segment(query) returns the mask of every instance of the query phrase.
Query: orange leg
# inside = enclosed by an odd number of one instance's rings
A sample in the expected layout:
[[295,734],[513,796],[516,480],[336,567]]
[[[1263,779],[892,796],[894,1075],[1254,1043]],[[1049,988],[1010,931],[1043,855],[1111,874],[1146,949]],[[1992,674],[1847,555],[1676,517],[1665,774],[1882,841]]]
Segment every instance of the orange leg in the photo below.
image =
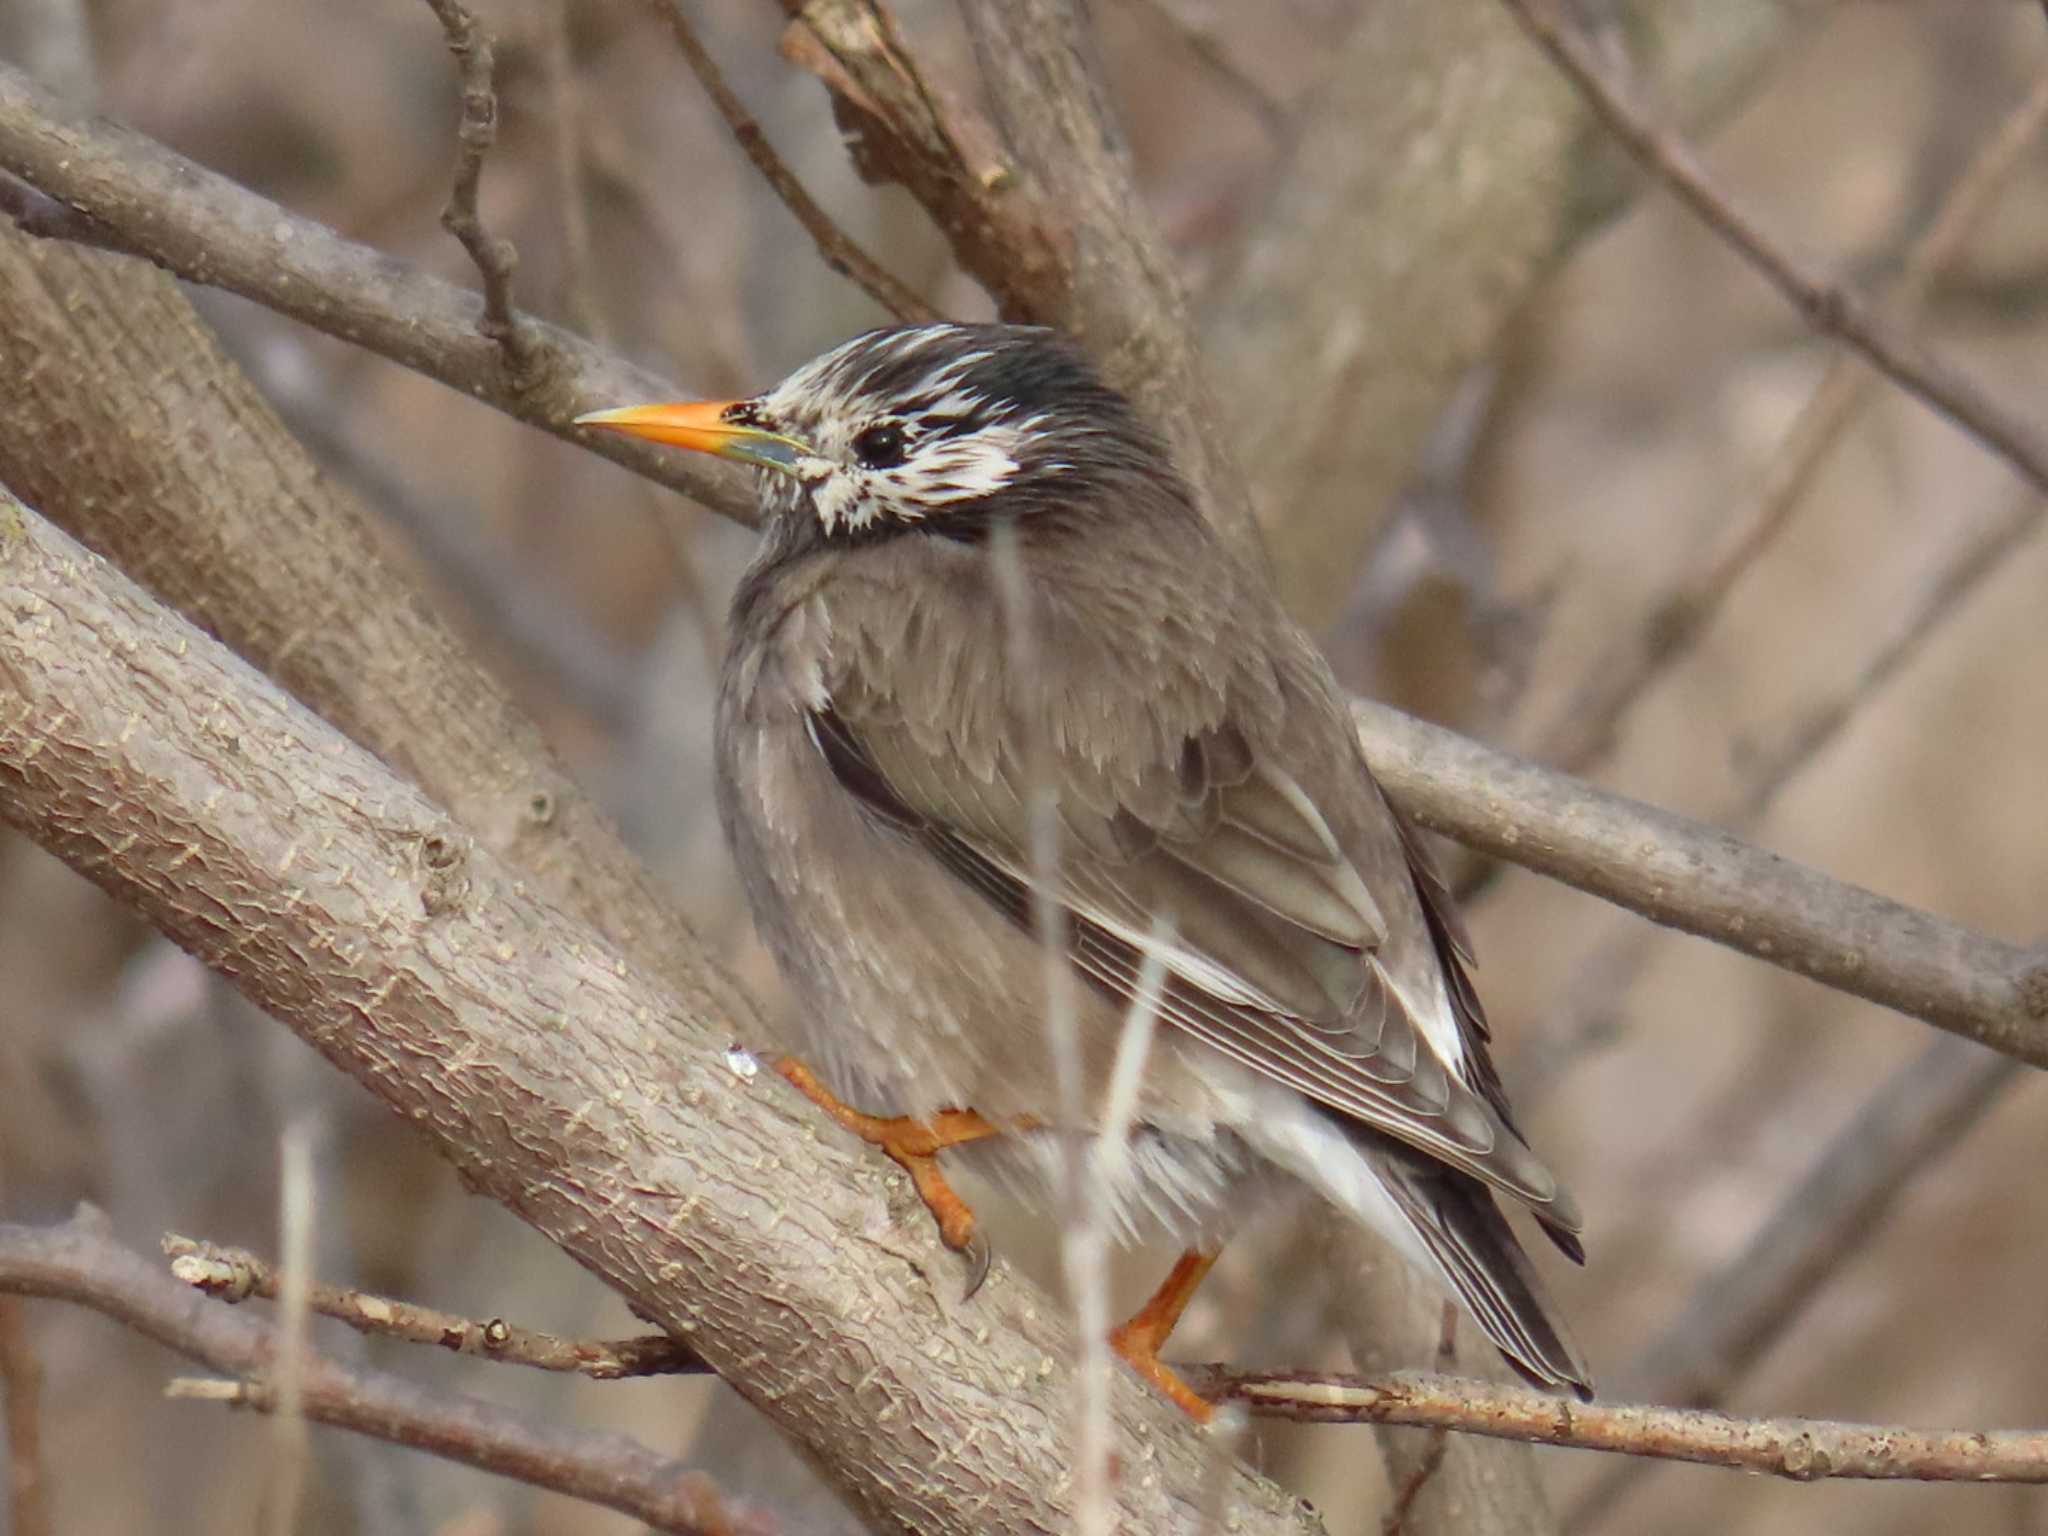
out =
[[788,1055],[775,1060],[775,1070],[848,1131],[883,1151],[909,1173],[916,1192],[935,1218],[943,1243],[968,1257],[971,1272],[966,1294],[971,1296],[985,1280],[992,1259],[988,1244],[978,1232],[974,1212],[949,1184],[938,1164],[937,1152],[1003,1133],[974,1110],[944,1110],[923,1121],[909,1117],[876,1117],[851,1108],[835,1097],[802,1061]]
[[1178,1322],[1189,1300],[1217,1259],[1219,1252],[1191,1249],[1184,1252],[1153,1296],[1128,1320],[1110,1331],[1109,1344],[1138,1374],[1200,1424],[1208,1424],[1215,1409],[1158,1358],[1158,1352]]

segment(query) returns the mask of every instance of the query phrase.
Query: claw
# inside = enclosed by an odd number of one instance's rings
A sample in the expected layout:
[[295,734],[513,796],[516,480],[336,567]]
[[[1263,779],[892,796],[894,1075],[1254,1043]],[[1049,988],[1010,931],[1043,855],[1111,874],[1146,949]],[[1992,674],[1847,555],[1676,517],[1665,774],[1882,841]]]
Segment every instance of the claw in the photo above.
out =
[[969,1235],[960,1251],[967,1264],[968,1278],[962,1297],[963,1301],[972,1298],[982,1287],[989,1276],[993,1259],[992,1245],[978,1228]]
[[775,1070],[849,1131],[882,1150],[909,1174],[916,1192],[936,1220],[942,1241],[966,1259],[969,1277],[963,1299],[973,1296],[988,1278],[993,1258],[991,1246],[978,1228],[973,1211],[950,1186],[937,1162],[938,1151],[1000,1134],[1000,1130],[972,1110],[941,1110],[928,1120],[872,1116],[850,1108],[831,1094],[800,1060],[785,1056],[774,1062]]

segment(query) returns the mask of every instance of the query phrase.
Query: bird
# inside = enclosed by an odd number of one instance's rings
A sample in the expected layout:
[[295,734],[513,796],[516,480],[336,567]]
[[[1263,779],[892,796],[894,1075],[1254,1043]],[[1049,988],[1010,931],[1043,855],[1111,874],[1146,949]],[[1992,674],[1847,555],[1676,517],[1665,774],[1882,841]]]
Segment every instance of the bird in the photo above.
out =
[[[938,322],[887,327],[854,336],[750,399],[642,404],[579,416],[579,425],[726,457],[756,470],[762,539],[734,594],[714,722],[719,812],[755,920],[794,996],[795,1051],[776,1065],[807,1097],[907,1168],[946,1241],[986,1273],[988,1245],[940,1156],[982,1156],[1042,1201],[1059,1201],[1063,1149],[1098,1127],[1124,1023],[1142,996],[1157,1010],[1109,1217],[1118,1238],[1172,1237],[1184,1251],[1160,1290],[1110,1337],[1120,1356],[1197,1421],[1212,1410],[1158,1354],[1236,1220],[1300,1189],[1383,1236],[1457,1298],[1513,1368],[1535,1386],[1592,1397],[1589,1372],[1500,1205],[1522,1209],[1571,1261],[1584,1262],[1579,1208],[1519,1131],[1494,1064],[1467,931],[1428,849],[1373,778],[1332,670],[1256,566],[1218,538],[1162,438],[1073,341],[1046,327]],[[1046,1026],[1048,943],[1070,967],[1068,1092]]]

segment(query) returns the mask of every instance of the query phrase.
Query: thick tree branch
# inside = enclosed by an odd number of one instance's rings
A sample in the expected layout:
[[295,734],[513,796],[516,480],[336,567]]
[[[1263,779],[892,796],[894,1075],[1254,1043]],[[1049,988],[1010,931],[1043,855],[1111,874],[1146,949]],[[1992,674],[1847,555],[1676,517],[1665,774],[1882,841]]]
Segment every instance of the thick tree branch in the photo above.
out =
[[[2048,960],[1871,895],[1691,823],[1606,794],[1374,705],[1360,705],[1368,751],[1393,793],[1437,830],[1665,922],[1974,1038],[2037,1064],[2048,1061]],[[414,345],[378,345],[394,335],[440,334],[451,348],[475,346],[473,309],[460,321],[447,314],[445,297],[458,291],[408,273],[386,258],[343,241],[134,134],[68,113],[17,73],[0,66],[0,161],[27,175],[53,177],[53,190],[95,217],[122,213],[124,236],[151,243],[151,254],[186,253],[186,275],[203,281],[226,270],[196,253],[240,246],[230,265],[260,271],[269,247],[245,242],[243,231],[286,223],[323,253],[310,269],[288,266],[282,283],[289,305],[263,281],[248,295],[300,317],[348,315],[341,333],[411,366]],[[250,587],[205,569],[206,521],[195,517],[191,541],[153,539],[153,562],[191,561],[188,583],[226,585],[244,602]],[[580,342],[592,376],[621,377],[619,365]],[[337,287],[314,296],[318,271],[332,264]],[[300,573],[300,583],[332,576],[317,561]],[[428,311],[415,327],[401,306],[416,300]],[[188,197],[179,188],[196,182],[202,193]],[[1837,918],[1855,927],[1833,932]]]
[[2012,945],[1829,877],[1708,826],[1566,777],[1378,704],[1356,700],[1353,710],[1367,758],[1392,797],[1425,825],[1484,853],[1513,861],[1648,917],[1941,1027],[2037,1066],[2048,1066],[2048,948]]
[[[809,1451],[871,1520],[904,1532],[1036,1532],[1065,1523],[1067,1495],[1050,1469],[1067,1466],[1073,1341],[1053,1305],[1007,1274],[962,1309],[958,1269],[899,1182],[817,1122],[773,1077],[734,1069],[729,1022],[662,988],[593,931],[559,910],[417,791],[34,515],[8,502],[0,520],[0,814],[163,927],[430,1138],[477,1189],[503,1202],[703,1357]],[[1193,1527],[1207,1460],[1199,1436],[1169,1407],[1120,1374],[1112,1392],[1121,1465],[1117,1518],[1133,1530]],[[1229,1504],[1246,1532],[1312,1531],[1315,1523],[1285,1495],[1239,1468],[1230,1473]]]
[[1664,129],[1594,42],[1572,21],[1562,0],[1503,0],[1631,153],[1780,292],[1816,328],[1853,346],[1876,368],[1982,443],[2036,488],[2048,493],[2048,434],[1878,314],[1854,292],[1811,271],[1714,185],[1688,146]]
[[[776,1526],[764,1516],[728,1506],[710,1477],[665,1459],[625,1436],[560,1426],[537,1426],[493,1404],[464,1396],[433,1394],[389,1373],[343,1365],[314,1353],[305,1360],[302,1402],[307,1417],[620,1511],[675,1536],[772,1536]],[[64,1301],[94,1310],[227,1377],[243,1388],[232,1400],[270,1412],[273,1402],[270,1382],[282,1342],[275,1326],[210,1303],[111,1238],[97,1213],[83,1212],[62,1227],[42,1229],[0,1224],[0,1293]]]
[[1924,1430],[1797,1418],[1743,1419],[1709,1410],[1570,1401],[1522,1386],[1412,1372],[1366,1377],[1309,1372],[1262,1375],[1211,1367],[1179,1367],[1197,1389],[1245,1404],[1256,1414],[1306,1422],[1398,1424],[1437,1427],[1533,1443],[1715,1465],[1809,1482],[1830,1478],[1889,1480],[2048,1483],[2048,1430]]
[[576,414],[601,407],[687,393],[586,341],[529,316],[520,317],[532,341],[530,377],[514,379],[499,346],[479,329],[485,311],[480,297],[355,243],[177,155],[149,138],[65,103],[16,70],[0,63],[0,165],[102,228],[104,239],[192,281],[224,289],[404,365],[531,424],[599,452],[742,522],[753,521],[755,499],[748,474],[705,456],[672,454],[571,425]]
[[987,97],[1024,183],[1042,206],[1060,209],[1073,266],[1053,308],[1029,317],[1076,335],[1168,438],[1176,462],[1198,492],[1210,521],[1248,557],[1258,557],[1248,489],[1198,356],[1177,266],[1147,209],[1095,60],[1094,42],[1082,7],[1070,0],[967,0],[963,7]]

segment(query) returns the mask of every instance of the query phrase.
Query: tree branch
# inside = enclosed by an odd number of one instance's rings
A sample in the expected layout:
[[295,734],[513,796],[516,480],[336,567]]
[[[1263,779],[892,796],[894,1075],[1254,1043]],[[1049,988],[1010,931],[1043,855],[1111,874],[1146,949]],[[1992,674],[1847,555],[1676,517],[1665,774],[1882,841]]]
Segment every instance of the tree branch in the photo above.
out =
[[[666,1334],[616,1340],[568,1340],[493,1318],[482,1322],[415,1303],[317,1282],[308,1286],[307,1307],[365,1334],[439,1346],[454,1353],[555,1372],[572,1372],[603,1381],[650,1375],[701,1374],[710,1369],[701,1358]],[[174,1278],[230,1306],[253,1297],[277,1301],[285,1284],[274,1266],[250,1251],[168,1234],[161,1242]]]
[[227,290],[426,375],[532,425],[596,451],[745,524],[756,518],[756,500],[748,473],[704,456],[669,453],[624,437],[574,427],[575,414],[625,401],[670,398],[687,393],[593,344],[529,316],[520,317],[532,340],[533,369],[524,381],[511,377],[498,344],[482,334],[483,301],[474,293],[420,272],[301,217],[133,131],[65,103],[13,68],[0,63],[0,165],[49,197],[85,215],[120,247],[188,280]]
[[[1739,1252],[1698,1283],[1688,1304],[1626,1372],[1632,1389],[1647,1400],[1685,1406],[1715,1406],[1761,1354],[1790,1330],[1831,1277],[1861,1250],[1864,1241],[1914,1177],[1938,1161],[2020,1075],[2020,1064],[1958,1039],[1940,1039],[1896,1072],[1834,1141]],[[1650,1463],[1617,1463],[1577,1501],[1571,1513],[1571,1529],[1592,1531]]]
[[2048,493],[2048,437],[1989,392],[1877,315],[1857,294],[1810,271],[1716,187],[1685,143],[1663,130],[1601,51],[1570,18],[1562,0],[1502,0],[1583,94],[1600,118],[1639,161],[1774,286],[1817,329],[1846,341],[1883,373],[1978,440],[2036,488]]
[[[432,1394],[389,1373],[344,1365],[309,1351],[305,1362],[303,1404],[306,1417],[614,1509],[675,1536],[774,1536],[775,1524],[762,1514],[728,1506],[710,1477],[661,1457],[625,1436],[558,1426],[538,1427],[493,1404],[465,1396]],[[281,1345],[275,1326],[209,1303],[112,1239],[98,1213],[85,1211],[61,1227],[44,1229],[0,1224],[0,1294],[49,1298],[90,1308],[183,1355],[235,1379],[241,1389],[232,1400],[269,1412],[275,1404],[269,1382]]]
[[1146,207],[1098,70],[1092,33],[1076,0],[964,0],[963,9],[986,93],[1020,176],[1043,206],[1061,210],[1064,243],[1074,252],[1071,271],[1052,308],[1029,317],[1077,337],[1165,436],[1212,524],[1248,558],[1261,559],[1247,486],[1198,356],[1177,267]]
[[[1211,374],[1229,393],[1229,427],[1246,456],[1278,587],[1292,614],[1323,634],[1355,597],[1360,573],[1421,470],[1421,450],[1475,366],[1491,354],[1537,287],[1622,200],[1621,154],[1600,152],[1589,111],[1496,4],[1376,0],[1358,7],[1279,157],[1200,294],[1200,335]],[[1614,26],[1648,39],[1655,75],[1679,92],[1687,123],[1718,116],[1780,52],[1794,6],[1780,0],[1634,0],[1602,7]]]
[[[2035,1064],[2048,1063],[2048,956],[1992,940],[1802,868],[1686,820],[1596,790],[1373,704],[1358,705],[1368,753],[1392,793],[1436,830],[1666,923],[1966,1035]],[[123,232],[160,259],[179,251],[193,280],[219,279],[229,268],[263,274],[247,295],[300,318],[347,316],[335,331],[412,367],[420,335],[438,335],[452,353],[478,346],[473,315],[458,321],[447,306],[459,293],[321,229],[125,130],[70,114],[14,71],[0,65],[0,160],[33,179],[51,177],[55,194],[97,217],[121,214]],[[575,342],[589,377],[623,378],[629,371],[596,348]],[[208,540],[186,547],[159,539],[152,560],[195,559]],[[290,226],[289,258],[250,231]],[[478,365],[449,381],[488,392],[490,368]],[[194,569],[187,580],[220,583],[222,575]],[[722,494],[708,505],[734,516],[732,500]],[[262,264],[287,261],[277,285]],[[414,325],[403,306],[416,303],[425,311]],[[1828,927],[1838,917],[1854,925],[1839,933]]]
[[445,33],[446,44],[459,68],[461,106],[456,167],[450,196],[442,214],[442,225],[464,245],[482,280],[483,312],[478,331],[501,348],[517,389],[527,388],[540,355],[528,321],[514,308],[512,280],[519,258],[510,240],[490,234],[483,223],[477,203],[484,161],[496,143],[499,107],[494,83],[495,53],[493,36],[459,0],[426,0]]
[[[1069,1466],[1072,1337],[1055,1306],[1007,1274],[962,1308],[957,1267],[900,1181],[818,1121],[774,1076],[734,1069],[729,1022],[670,990],[560,909],[414,789],[31,513],[9,502],[0,520],[0,814],[165,929],[433,1140],[473,1187],[505,1204],[704,1358],[810,1452],[869,1519],[906,1533],[1034,1533],[1066,1523],[1068,1494],[1047,1469]],[[1121,1465],[1148,1469],[1117,1486],[1117,1518],[1129,1529],[1171,1529],[1195,1520],[1206,1458],[1200,1437],[1176,1412],[1122,1375],[1111,1385]],[[1247,1533],[1313,1532],[1315,1524],[1289,1497],[1238,1467],[1229,1474],[1229,1504]]]
[[785,207],[810,236],[826,266],[855,283],[898,322],[929,322],[941,316],[855,242],[819,205],[769,143],[759,125],[727,83],[689,21],[680,0],[650,0],[657,13],[663,17],[693,73],[746,156]]
[[[1675,668],[1710,627],[1739,580],[1778,539],[1834,446],[1873,394],[1877,379],[1855,353],[1839,353],[1809,396],[1762,476],[1717,528],[1709,554],[1654,597],[1644,620],[1596,659],[1548,724],[1534,734],[1532,756],[1567,771],[1582,772],[1611,753],[1625,715],[1659,679]],[[2043,71],[2027,94],[1983,144],[1922,235],[1910,246],[1887,304],[1895,325],[1913,324],[1934,281],[1985,218],[2048,119],[2048,71]]]
[[1800,1482],[1839,1479],[2048,1483],[2048,1430],[1924,1430],[1797,1418],[1742,1419],[1710,1410],[1575,1402],[1520,1386],[1412,1372],[1366,1377],[1310,1372],[1274,1374],[1238,1373],[1219,1366],[1178,1367],[1182,1375],[1200,1391],[1246,1404],[1254,1414],[1303,1422],[1396,1424],[1447,1428],[1492,1437],[1769,1473]]
[[2022,947],[1980,934],[1767,852],[1708,825],[1593,787],[1369,701],[1354,701],[1353,712],[1367,758],[1390,795],[1424,825],[1484,853],[1513,861],[1648,917],[1964,1036],[2037,1066],[2048,1066],[2048,947]]

